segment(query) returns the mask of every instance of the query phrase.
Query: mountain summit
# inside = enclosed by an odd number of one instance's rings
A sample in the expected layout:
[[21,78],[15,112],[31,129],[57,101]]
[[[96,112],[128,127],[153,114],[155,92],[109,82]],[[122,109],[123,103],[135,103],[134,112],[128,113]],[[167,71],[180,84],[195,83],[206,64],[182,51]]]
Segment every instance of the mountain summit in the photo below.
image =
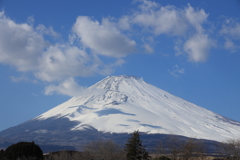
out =
[[[72,131],[82,131],[93,128],[101,132],[120,133],[130,133],[137,130],[150,134],[173,134],[210,140],[223,141],[229,138],[237,138],[240,134],[240,123],[236,121],[227,118],[191,103],[162,90],[147,83],[141,79],[134,76],[123,76],[110,76],[106,78],[86,89],[82,96],[72,98],[66,102],[61,104],[37,117],[33,120],[42,121],[52,119],[66,118],[70,121],[76,123],[69,129]],[[42,129],[41,132],[49,132],[46,129]]]

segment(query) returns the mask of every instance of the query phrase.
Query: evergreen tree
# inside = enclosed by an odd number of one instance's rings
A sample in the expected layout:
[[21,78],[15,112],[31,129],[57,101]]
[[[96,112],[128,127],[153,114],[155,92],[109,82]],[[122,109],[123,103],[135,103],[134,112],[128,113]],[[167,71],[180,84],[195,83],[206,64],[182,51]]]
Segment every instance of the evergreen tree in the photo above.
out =
[[140,136],[138,131],[134,131],[134,133],[132,133],[127,142],[124,149],[126,153],[126,156],[127,160],[148,160],[150,159],[150,155],[149,157],[148,153],[145,148],[142,144],[142,141],[140,140]]
[[26,159],[36,160],[43,159],[43,154],[41,148],[33,142],[21,142],[14,144],[8,147],[4,152],[4,157],[9,160],[15,160],[19,158]]
[[0,150],[0,160],[4,158],[4,150]]

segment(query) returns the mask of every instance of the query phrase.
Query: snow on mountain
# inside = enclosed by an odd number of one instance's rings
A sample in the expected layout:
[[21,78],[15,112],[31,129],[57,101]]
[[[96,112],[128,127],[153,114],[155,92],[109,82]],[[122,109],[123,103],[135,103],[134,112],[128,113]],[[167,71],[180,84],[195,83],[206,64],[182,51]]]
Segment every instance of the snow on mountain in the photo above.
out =
[[78,97],[74,97],[50,110],[35,118],[37,120],[43,120],[54,117],[54,118],[58,118],[62,117],[67,118],[71,121],[79,121],[78,125],[74,126],[71,130],[84,130],[87,128],[92,127],[98,130],[98,131],[120,133],[129,133],[137,130],[151,134],[159,133],[164,134],[174,134],[197,138],[213,140],[219,141],[223,141],[229,138],[237,138],[240,134],[240,122],[234,121],[184,100],[149,84],[139,78],[132,76],[110,76],[86,89],[83,95]]

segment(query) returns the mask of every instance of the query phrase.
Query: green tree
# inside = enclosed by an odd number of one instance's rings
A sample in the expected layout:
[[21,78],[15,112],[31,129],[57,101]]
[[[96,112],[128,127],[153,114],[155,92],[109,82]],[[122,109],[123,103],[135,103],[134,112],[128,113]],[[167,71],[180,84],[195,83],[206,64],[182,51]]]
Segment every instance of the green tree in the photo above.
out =
[[4,157],[7,159],[11,160],[15,160],[19,158],[24,159],[38,160],[43,159],[43,153],[39,146],[37,145],[33,142],[21,142],[14,144],[8,147],[4,152]]
[[138,131],[133,131],[135,132],[131,134],[131,135],[127,141],[126,145],[125,143],[125,147],[124,149],[126,153],[126,159],[129,160],[149,160],[151,158],[148,154],[148,153],[145,148],[142,144],[142,141],[140,139],[140,135]]
[[4,150],[0,150],[0,160],[4,158]]

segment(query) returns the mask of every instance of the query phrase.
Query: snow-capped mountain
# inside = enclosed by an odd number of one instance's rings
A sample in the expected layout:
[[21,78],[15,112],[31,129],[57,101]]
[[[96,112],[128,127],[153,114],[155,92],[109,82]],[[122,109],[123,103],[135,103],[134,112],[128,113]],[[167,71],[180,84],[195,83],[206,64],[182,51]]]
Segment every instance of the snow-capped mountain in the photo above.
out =
[[[173,134],[202,139],[214,140],[219,141],[223,141],[229,138],[237,138],[240,134],[240,122],[234,121],[184,100],[149,84],[139,78],[132,76],[110,76],[86,89],[82,95],[78,97],[74,97],[37,117],[33,120],[42,121],[52,119],[64,118],[75,123],[69,129],[72,131],[84,131],[93,128],[99,131],[114,133],[130,133],[136,130],[150,134]],[[47,129],[42,128],[41,130],[37,130],[34,132],[47,133]]]

